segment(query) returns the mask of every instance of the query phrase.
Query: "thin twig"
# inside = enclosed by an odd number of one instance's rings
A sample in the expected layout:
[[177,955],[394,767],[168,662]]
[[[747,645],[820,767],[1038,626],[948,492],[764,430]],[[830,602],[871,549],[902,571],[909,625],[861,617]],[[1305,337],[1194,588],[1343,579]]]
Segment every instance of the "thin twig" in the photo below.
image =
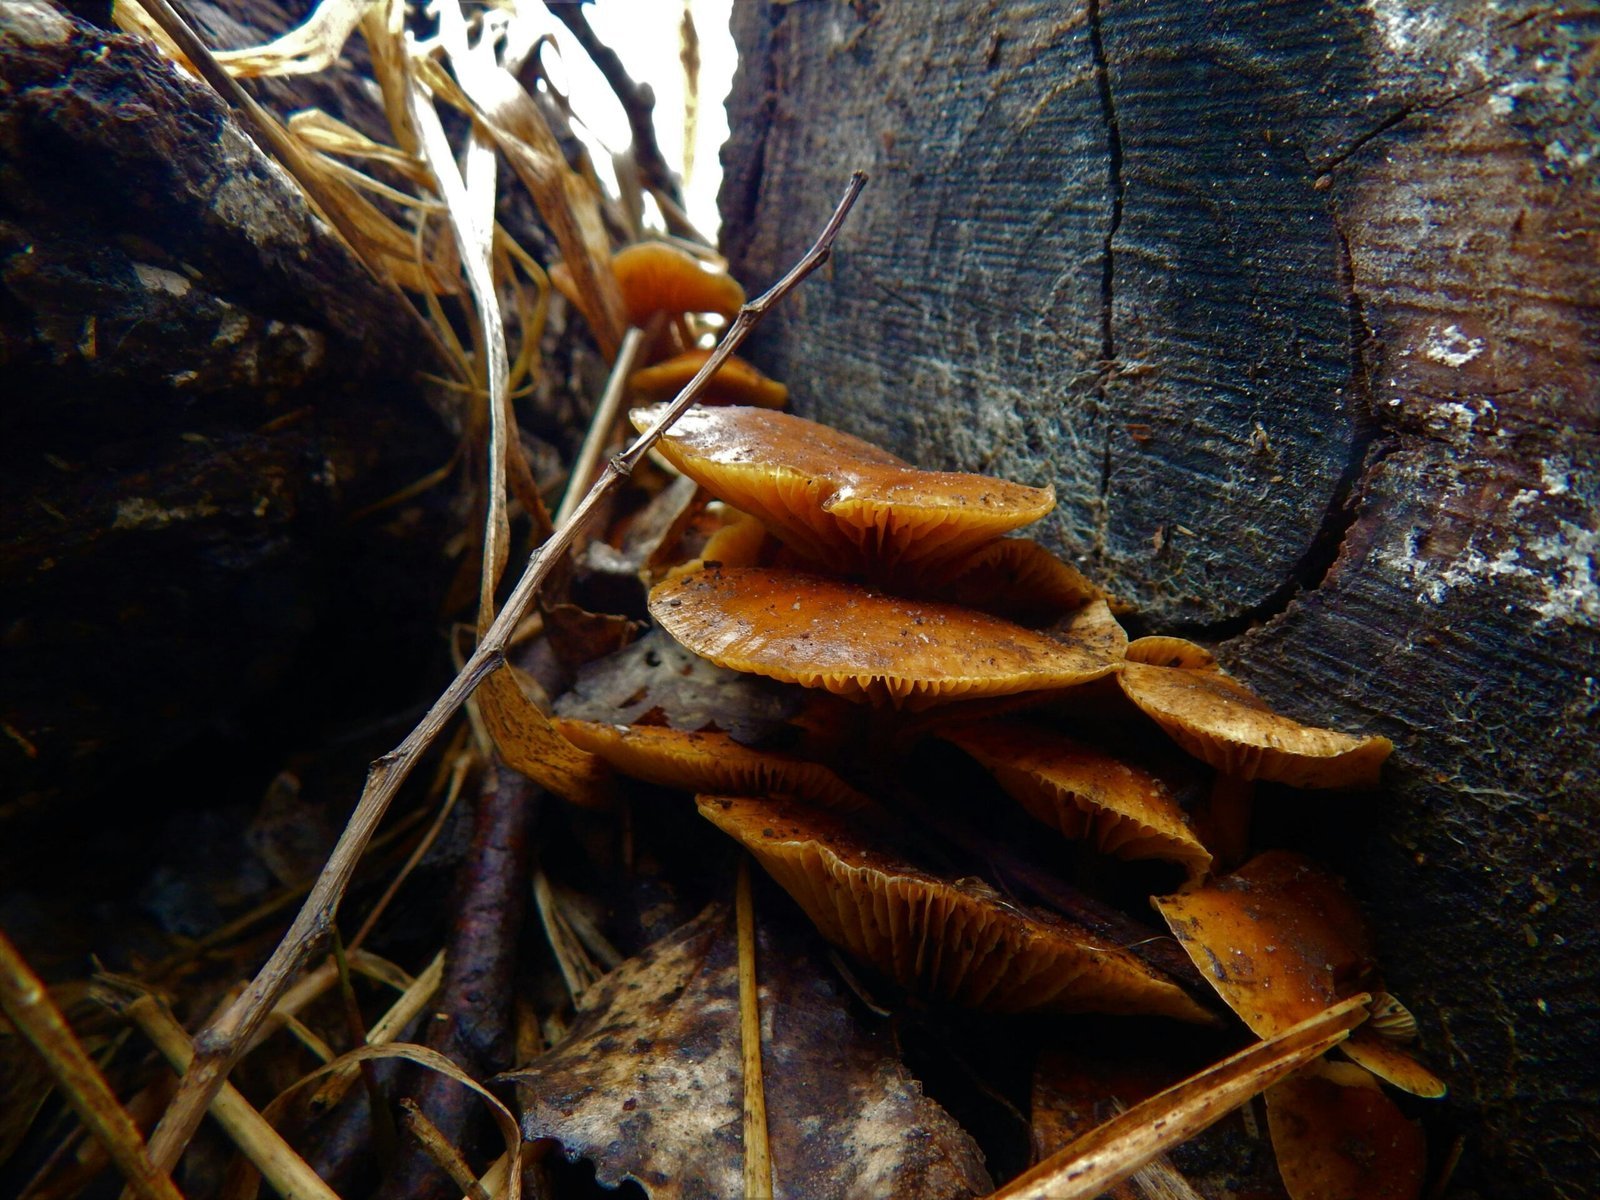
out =
[[633,366],[643,347],[653,343],[660,329],[663,314],[656,314],[645,329],[631,328],[624,337],[606,387],[592,417],[587,434],[572,468],[566,490],[555,517],[558,528],[568,520],[589,487],[613,431]]
[[489,1194],[479,1183],[461,1154],[442,1132],[421,1110],[415,1101],[407,1097],[399,1101],[402,1111],[401,1121],[407,1132],[431,1161],[448,1176],[453,1184],[472,1200],[490,1200]]
[[0,931],[0,1008],[38,1053],[83,1125],[103,1144],[133,1190],[145,1200],[183,1200],[167,1172],[154,1166],[137,1126],[77,1038],[43,983],[4,934]]
[[434,844],[458,802],[466,775],[473,761],[472,754],[462,751],[452,765],[446,798],[434,820],[366,917],[357,932],[349,941],[348,948],[351,952],[357,950],[369,935],[398,892]]
[[[338,1200],[337,1196],[235,1088],[225,1082],[209,1103],[211,1111],[242,1152],[282,1196],[305,1200]],[[110,981],[103,984],[109,1004],[123,1007],[124,1014],[136,1023],[176,1071],[184,1071],[193,1059],[193,1048],[184,1030],[166,1009],[149,995],[139,995],[129,1003],[127,993]]]
[[1366,1018],[1370,996],[1362,994],[1339,1003],[1269,1039],[1257,1043],[1146,1100],[1078,1138],[993,1194],[989,1200],[1091,1200],[1167,1149],[1193,1137],[1291,1071],[1321,1055],[1346,1038],[1350,1030]]
[[739,997],[743,1106],[744,1193],[753,1200],[769,1200],[774,1194],[762,1060],[761,1024],[756,966],[756,941],[749,859],[743,856],[739,866],[736,895],[737,971]]
[[393,797],[419,759],[478,685],[503,665],[506,644],[550,573],[569,549],[599,505],[631,473],[667,428],[691,405],[713,375],[778,301],[829,258],[832,245],[866,181],[865,172],[855,172],[821,234],[793,268],[760,297],[745,304],[712,355],[659,419],[622,454],[614,457],[578,508],[534,554],[504,606],[460,672],[401,744],[372,765],[361,797],[328,862],[296,918],[269,959],[238,999],[196,1038],[196,1056],[150,1143],[155,1163],[169,1170],[187,1145],[209,1103],[237,1061],[248,1040],[308,956],[332,927],[334,916],[358,862]]

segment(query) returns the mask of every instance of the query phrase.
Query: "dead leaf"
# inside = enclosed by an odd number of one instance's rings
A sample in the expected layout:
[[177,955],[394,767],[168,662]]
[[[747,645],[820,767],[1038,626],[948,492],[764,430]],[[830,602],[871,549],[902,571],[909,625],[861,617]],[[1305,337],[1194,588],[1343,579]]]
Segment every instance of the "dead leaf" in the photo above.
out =
[[556,700],[553,710],[562,717],[598,722],[629,724],[654,723],[685,730],[720,729],[745,745],[759,745],[772,739],[805,704],[804,692],[765,679],[721,668],[689,652],[660,630],[654,629],[616,654],[597,660],[579,671],[571,690]]
[[[596,984],[570,1039],[529,1066],[502,1078],[528,1086],[522,1124],[526,1139],[555,1138],[571,1158],[590,1158],[606,1187],[635,1179],[655,1199],[742,1195],[744,1182],[737,956],[732,917],[725,905],[717,904]],[[929,1199],[985,1195],[991,1186],[976,1146],[891,1055],[887,1037],[862,1025],[817,955],[796,947],[796,930],[779,931],[760,921],[757,960],[775,1197],[871,1196]]]

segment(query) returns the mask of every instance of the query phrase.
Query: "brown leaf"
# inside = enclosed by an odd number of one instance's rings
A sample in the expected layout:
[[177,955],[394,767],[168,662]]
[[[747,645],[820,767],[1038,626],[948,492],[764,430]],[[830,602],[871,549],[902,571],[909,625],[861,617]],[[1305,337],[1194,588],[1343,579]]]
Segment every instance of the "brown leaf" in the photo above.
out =
[[[523,1136],[557,1139],[570,1157],[593,1159],[598,1181],[610,1187],[633,1178],[656,1200],[693,1196],[735,1196],[743,1193],[742,1096],[735,938],[732,917],[724,905],[715,906],[600,981],[585,999],[586,1010],[568,1041],[505,1079],[528,1085]],[[775,1198],[851,1196],[926,1198],[982,1196],[991,1186],[976,1146],[891,1055],[886,1038],[856,1021],[836,982],[811,952],[797,949],[792,929],[781,938],[762,925],[757,960]]]

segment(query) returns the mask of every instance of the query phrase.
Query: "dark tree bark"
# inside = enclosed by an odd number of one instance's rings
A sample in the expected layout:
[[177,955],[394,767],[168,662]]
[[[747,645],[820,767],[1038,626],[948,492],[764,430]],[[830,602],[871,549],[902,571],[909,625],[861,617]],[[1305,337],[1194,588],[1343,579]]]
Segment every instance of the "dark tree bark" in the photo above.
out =
[[754,357],[791,387],[798,410],[872,438],[925,465],[989,470],[1056,487],[1061,502],[1042,535],[1140,608],[1150,628],[1214,641],[1227,665],[1284,709],[1311,721],[1389,733],[1398,744],[1387,792],[1376,804],[1314,797],[1292,818],[1263,805],[1260,833],[1320,841],[1375,920],[1391,987],[1412,1006],[1454,1090],[1447,1116],[1467,1140],[1457,1187],[1498,1195],[1577,1197],[1591,1188],[1600,1115],[1597,880],[1596,678],[1600,678],[1600,476],[1600,272],[1595,7],[1572,4],[1082,1],[1058,5],[748,4],[735,8],[742,63],[733,98],[723,210],[735,271],[757,288],[797,254],[854,167],[875,177],[829,268],[764,324]]
[[[0,769],[8,794],[33,802],[98,785],[169,752],[301,669],[311,634],[342,623],[344,651],[372,662],[386,642],[431,630],[443,567],[431,529],[385,517],[352,528],[351,514],[439,466],[449,455],[452,436],[426,403],[415,372],[427,364],[415,327],[235,124],[218,98],[139,39],[106,32],[42,0],[19,0],[0,13],[0,450],[0,680]],[[314,669],[300,681],[313,709],[330,689]]]

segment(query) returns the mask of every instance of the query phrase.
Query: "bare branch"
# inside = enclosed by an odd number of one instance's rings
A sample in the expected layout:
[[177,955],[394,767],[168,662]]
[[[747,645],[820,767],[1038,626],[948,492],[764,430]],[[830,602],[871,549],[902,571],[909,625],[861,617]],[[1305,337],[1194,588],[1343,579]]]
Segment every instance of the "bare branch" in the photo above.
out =
[[358,862],[393,797],[420,758],[475,688],[504,664],[505,647],[551,571],[576,540],[598,505],[626,478],[673,421],[692,404],[709,379],[777,302],[827,259],[837,235],[866,182],[865,172],[854,172],[841,199],[818,238],[798,263],[763,295],[743,306],[712,355],[653,427],[609,463],[577,509],[534,554],[504,606],[465,665],[412,732],[396,748],[372,764],[363,793],[327,863],[296,918],[265,965],[237,999],[196,1038],[196,1054],[150,1143],[156,1165],[169,1170],[187,1145],[211,1101],[246,1048],[251,1037],[304,962],[332,927],[334,916]]

